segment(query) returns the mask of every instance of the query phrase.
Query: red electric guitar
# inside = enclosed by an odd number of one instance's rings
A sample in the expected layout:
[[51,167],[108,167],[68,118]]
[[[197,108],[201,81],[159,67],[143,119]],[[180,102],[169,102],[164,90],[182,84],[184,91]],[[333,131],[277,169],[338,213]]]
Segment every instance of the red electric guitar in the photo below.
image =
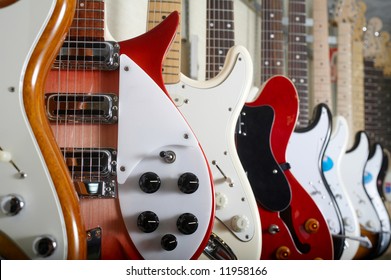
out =
[[[243,165],[247,173],[258,202],[258,208],[262,222],[262,259],[333,259],[333,245],[331,235],[326,222],[322,214],[314,201],[295,178],[289,170],[290,166],[286,159],[286,150],[289,139],[297,123],[299,104],[298,95],[295,87],[291,81],[283,76],[284,67],[282,21],[283,10],[281,1],[263,0],[262,5],[262,44],[261,59],[263,84],[258,95],[253,102],[247,104],[243,110],[239,124],[239,132],[237,136],[237,148]],[[305,41],[305,34],[296,36],[301,41]],[[302,16],[297,23],[304,24],[306,19]],[[272,154],[265,153],[265,150],[271,150]],[[297,4],[304,8],[305,3]]]
[[105,40],[105,1],[78,0],[74,19],[47,79],[45,99],[47,116],[51,122],[52,131],[61,150],[77,193],[87,234],[88,258],[93,259],[197,259],[208,242],[214,218],[214,190],[208,163],[194,134],[166,92],[162,77],[162,61],[175,35],[179,21],[179,15],[177,11],[169,15],[162,23],[143,35],[119,43]]

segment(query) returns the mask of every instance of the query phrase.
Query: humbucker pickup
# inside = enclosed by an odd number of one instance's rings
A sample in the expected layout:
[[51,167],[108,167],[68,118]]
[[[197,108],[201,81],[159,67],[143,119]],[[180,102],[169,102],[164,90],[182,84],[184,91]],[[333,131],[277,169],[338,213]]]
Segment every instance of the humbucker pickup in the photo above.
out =
[[50,121],[77,123],[98,123],[109,124],[116,123],[118,119],[118,96],[111,94],[95,94],[91,95],[87,94],[74,94],[54,93],[50,93],[45,95],[46,101],[46,107],[47,115]]
[[59,53],[54,62],[53,68],[57,69],[74,70],[116,70],[119,66],[119,44],[108,41],[101,42],[65,41],[59,52]]
[[61,149],[65,159],[66,164],[69,170],[77,192],[81,196],[113,197],[116,197],[117,190],[116,176],[117,172],[116,168],[117,164],[116,157],[117,153],[114,149],[82,148],[69,148],[65,149]]

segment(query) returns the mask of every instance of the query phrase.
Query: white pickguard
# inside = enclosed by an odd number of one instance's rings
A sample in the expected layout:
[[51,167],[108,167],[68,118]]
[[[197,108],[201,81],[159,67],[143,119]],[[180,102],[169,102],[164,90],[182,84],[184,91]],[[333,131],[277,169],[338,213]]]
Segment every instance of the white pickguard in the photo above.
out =
[[383,158],[383,150],[380,144],[376,144],[375,149],[375,153],[369,158],[365,167],[364,176],[364,185],[367,193],[372,202],[380,220],[381,226],[380,251],[384,251],[389,245],[391,232],[390,217],[388,214],[387,210],[377,188],[377,178],[380,172]]
[[[1,93],[0,110],[0,146],[3,151],[11,154],[12,160],[27,176],[22,178],[14,166],[9,162],[0,162],[0,201],[1,205],[0,218],[0,229],[13,239],[31,259],[67,259],[67,239],[64,219],[60,203],[54,186],[26,116],[22,98],[24,73],[32,52],[55,7],[55,0],[42,0],[40,1],[19,1],[5,8],[0,9],[0,35],[2,39],[0,57],[0,89]],[[45,258],[38,256],[35,249],[36,240],[41,237],[50,237],[55,240],[57,246],[52,255]],[[8,195],[17,195],[23,200],[25,204],[21,211],[14,217],[4,214],[4,209]]]
[[360,132],[360,141],[357,147],[352,150],[345,153],[341,162],[341,173],[347,190],[356,212],[360,225],[369,231],[374,232],[380,232],[381,226],[377,214],[364,188],[363,182],[363,178],[365,167],[369,154],[369,141],[367,136],[364,132]]
[[[245,103],[251,88],[252,76],[252,61],[246,49],[240,46],[233,46],[226,57],[226,64],[218,76],[205,82],[194,81],[182,75],[180,84],[166,86],[168,91],[201,143],[211,167],[214,180],[216,196],[216,220],[213,230],[232,250],[238,259],[259,259],[261,251],[261,225],[256,203],[251,187],[237,153],[235,143],[235,127],[240,113]],[[238,221],[234,220],[239,217]]]
[[304,188],[312,197],[327,221],[331,234],[337,234],[341,232],[340,220],[330,193],[327,189],[322,177],[321,162],[325,148],[329,140],[331,118],[330,120],[326,108],[322,107],[321,117],[318,123],[312,128],[303,132],[294,131],[288,144],[287,151],[287,160],[291,166],[291,171]]
[[[342,215],[345,231],[345,235],[355,238],[359,238],[361,236],[359,222],[352,202],[347,193],[346,187],[342,179],[341,172],[341,163],[342,157],[346,150],[348,144],[349,132],[347,121],[343,116],[336,116],[334,128],[328,145],[326,149],[323,161],[323,172],[330,188],[334,196]],[[357,240],[345,239],[345,247],[341,258],[346,260],[353,259],[359,247],[359,243]]]
[[[209,232],[214,216],[214,193],[208,164],[197,140],[190,128],[174,104],[160,88],[138,65],[125,55],[121,55],[120,62],[120,73],[118,139],[118,193],[122,214],[130,237],[144,259],[189,259],[198,252],[204,239],[209,237]],[[159,226],[155,231],[148,233],[141,231],[137,226],[138,215],[145,211],[153,211],[159,217]],[[188,235],[179,232],[176,223],[179,216],[184,213],[192,213],[198,218],[198,228],[195,233]],[[139,178],[146,172],[155,172],[160,178],[162,183],[160,189],[153,193],[146,193],[139,188]],[[177,183],[180,176],[186,172],[191,172],[199,178],[199,188],[194,193],[186,194],[180,191]],[[173,234],[177,239],[177,247],[171,251],[163,250],[161,244],[161,237],[166,234]],[[167,163],[159,154],[163,151],[173,151],[176,155],[176,160],[172,163]]]

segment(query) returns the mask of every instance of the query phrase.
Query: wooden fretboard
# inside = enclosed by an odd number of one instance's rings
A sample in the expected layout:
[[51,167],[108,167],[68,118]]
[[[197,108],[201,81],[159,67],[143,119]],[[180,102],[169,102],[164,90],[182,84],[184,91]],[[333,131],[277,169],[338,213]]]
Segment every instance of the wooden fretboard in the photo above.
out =
[[312,89],[313,99],[311,103],[312,109],[319,103],[324,103],[328,105],[329,109],[333,112],[333,107],[331,85],[330,60],[329,57],[329,45],[328,41],[329,33],[328,25],[329,27],[327,0],[313,0],[313,35],[314,39],[313,46],[313,91]]
[[307,32],[306,29],[306,0],[289,0],[289,4],[288,19],[289,23],[288,28],[288,63],[287,72],[289,77],[295,85],[298,92],[300,102],[299,105],[299,114],[297,126],[300,127],[307,127],[309,120],[309,98],[308,75],[308,53],[306,39]]
[[77,3],[75,14],[73,21],[67,36],[67,40],[88,41],[104,41],[104,7],[105,5],[103,0],[78,0]]
[[[180,32],[181,28],[178,25],[177,33],[176,37],[172,43],[163,63],[162,73],[165,84],[173,84],[178,83],[180,79],[181,67],[181,36]],[[149,0],[148,9],[147,25],[147,29],[150,30],[164,20],[168,15],[174,11],[178,11],[179,14],[181,14],[182,4],[182,0]]]
[[206,80],[210,79],[216,76],[222,70],[228,50],[235,44],[234,27],[234,6],[233,0],[207,0],[206,23]]
[[265,82],[266,80],[275,75],[285,75],[285,64],[283,28],[282,24],[283,12],[283,0],[262,0],[261,21],[261,53],[260,57],[261,61],[261,83]]

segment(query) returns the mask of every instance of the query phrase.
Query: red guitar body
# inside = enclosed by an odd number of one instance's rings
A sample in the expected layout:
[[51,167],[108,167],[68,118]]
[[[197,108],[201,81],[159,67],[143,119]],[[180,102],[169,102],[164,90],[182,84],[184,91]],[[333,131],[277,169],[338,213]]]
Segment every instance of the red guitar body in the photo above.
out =
[[[261,259],[333,259],[333,245],[331,236],[326,222],[318,207],[310,196],[290,172],[289,168],[283,168],[285,176],[290,186],[291,194],[291,199],[288,207],[282,211],[271,211],[258,203],[258,208],[262,222],[262,252]],[[273,154],[276,160],[280,166],[288,166],[285,157],[287,147],[290,137],[294,130],[298,115],[298,95],[294,85],[290,80],[283,76],[274,76],[264,83],[259,95],[255,101],[245,104],[249,107],[258,107],[267,106],[271,107],[274,113],[274,121],[270,136],[270,143]]]

